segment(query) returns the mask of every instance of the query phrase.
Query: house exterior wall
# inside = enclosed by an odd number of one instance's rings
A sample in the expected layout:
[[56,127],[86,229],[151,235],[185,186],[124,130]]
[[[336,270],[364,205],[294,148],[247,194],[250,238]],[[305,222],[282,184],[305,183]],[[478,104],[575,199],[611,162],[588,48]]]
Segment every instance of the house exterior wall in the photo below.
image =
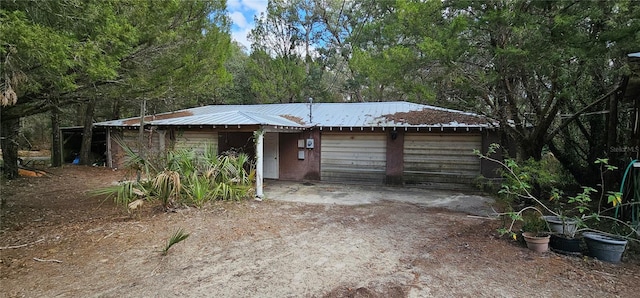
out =
[[110,147],[111,168],[122,168],[125,166],[126,156],[127,155],[125,151],[120,145],[117,140],[119,140],[129,147],[133,152],[137,153],[139,150],[141,145],[149,152],[155,153],[159,152],[161,134],[159,134],[157,130],[145,130],[142,143],[140,142],[138,129],[122,129],[108,128],[110,132],[109,134],[110,138],[106,141],[110,143]]
[[202,155],[206,150],[213,150],[217,155],[218,151],[218,131],[214,129],[208,128],[206,129],[176,130],[174,130],[171,142],[174,149],[181,149],[192,150]]
[[[502,144],[499,131],[495,130],[485,130],[482,134],[482,146],[481,153],[486,154],[493,143]],[[485,159],[481,159],[481,175],[487,178],[498,178],[501,176],[498,172],[500,165],[494,162]],[[499,155],[495,153],[492,157],[496,158],[500,160],[503,158]]]
[[[338,134],[353,135],[364,134],[360,132],[344,131],[322,131],[316,128],[310,130],[291,132],[279,132],[279,179],[291,181],[314,180],[321,181],[322,132],[334,135]],[[260,127],[243,127],[230,129],[222,128],[193,128],[157,130],[157,129],[145,130],[144,146],[153,152],[167,149],[185,147],[173,143],[178,142],[185,136],[198,136],[198,140],[204,140],[209,136],[217,141],[218,153],[233,148],[240,148],[251,157],[255,157],[255,147],[253,143],[253,132]],[[395,133],[393,129],[388,129],[383,132],[378,130],[366,134],[384,134],[385,138],[386,158],[385,174],[382,183],[394,185],[402,185],[407,182],[405,158],[407,134],[428,134],[421,131],[415,132],[398,129]],[[119,137],[136,152],[139,147],[139,129],[123,129],[109,128],[110,156],[113,168],[123,168],[126,156],[125,152],[114,139]],[[500,143],[500,136],[497,130],[484,130],[480,132],[439,132],[443,135],[454,134],[458,135],[471,134],[480,134],[482,138],[481,152],[486,153],[492,143]],[[486,160],[480,160],[480,174],[488,178],[499,178],[497,170],[499,165]],[[306,148],[306,141],[304,148],[299,148],[298,140],[314,139],[314,149]],[[299,151],[304,151],[304,159],[299,158]],[[367,148],[362,148],[363,154],[367,152]]]
[[[279,138],[279,146],[280,150],[279,155],[280,180],[290,180],[294,181],[307,180],[320,180],[320,154],[321,138],[318,130],[313,130],[296,133],[280,133]],[[298,143],[299,140],[306,140],[310,138],[314,140],[314,149],[303,148],[299,148]],[[299,159],[298,155],[300,151],[304,151],[304,159]]]
[[386,180],[386,184],[401,185],[404,183],[403,175],[404,167],[404,131],[400,130],[390,130],[387,134],[387,149],[386,153],[387,157]]

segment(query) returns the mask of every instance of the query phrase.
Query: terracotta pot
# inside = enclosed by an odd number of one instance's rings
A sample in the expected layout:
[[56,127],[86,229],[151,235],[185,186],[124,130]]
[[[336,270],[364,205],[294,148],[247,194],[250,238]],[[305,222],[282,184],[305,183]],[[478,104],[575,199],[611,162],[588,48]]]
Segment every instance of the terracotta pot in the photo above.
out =
[[550,235],[546,235],[540,236],[539,234],[530,232],[525,232],[522,234],[525,241],[526,243],[528,248],[536,252],[546,252],[548,249],[550,239]]

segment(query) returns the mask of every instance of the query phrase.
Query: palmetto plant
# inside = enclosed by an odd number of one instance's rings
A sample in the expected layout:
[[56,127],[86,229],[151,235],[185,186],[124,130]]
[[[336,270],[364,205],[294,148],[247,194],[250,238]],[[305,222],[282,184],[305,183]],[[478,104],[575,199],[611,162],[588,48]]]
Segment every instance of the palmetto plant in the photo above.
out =
[[144,198],[148,200],[158,199],[165,210],[178,203],[190,203],[201,208],[205,202],[211,200],[241,200],[250,196],[255,175],[254,167],[249,157],[245,154],[228,153],[218,156],[215,151],[215,146],[207,145],[203,153],[198,155],[192,150],[183,149],[168,151],[164,156],[140,155],[120,140],[119,144],[127,155],[127,165],[132,169],[143,172],[146,178],[136,182],[127,182],[111,187],[98,190],[93,193],[111,196],[116,203],[125,205],[138,198]]
[[164,256],[168,255],[167,254],[169,249],[174,245],[188,238],[190,234],[185,232],[182,228],[179,228],[169,239],[163,249],[161,253]]
[[148,196],[149,193],[146,186],[142,183],[135,181],[124,181],[116,185],[94,190],[90,193],[95,196],[102,195],[106,195],[108,199],[112,198],[116,204],[121,205],[127,205],[135,199],[143,197]]
[[212,198],[212,195],[210,181],[207,177],[193,174],[189,178],[186,183],[184,187],[188,197],[193,204],[200,208],[204,205],[205,202]]
[[180,196],[182,188],[180,173],[173,171],[169,170],[165,170],[158,174],[157,174],[153,180],[153,189],[157,198],[161,200],[162,204],[165,209],[172,205],[175,201],[180,199]]

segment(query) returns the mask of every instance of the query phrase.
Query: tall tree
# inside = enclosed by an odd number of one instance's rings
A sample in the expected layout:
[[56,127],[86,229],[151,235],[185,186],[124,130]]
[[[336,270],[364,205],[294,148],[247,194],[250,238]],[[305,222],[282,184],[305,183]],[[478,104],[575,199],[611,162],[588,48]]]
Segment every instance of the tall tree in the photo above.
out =
[[250,57],[249,70],[251,81],[251,89],[259,103],[280,102],[294,102],[299,100],[305,79],[305,63],[302,57],[302,53],[299,47],[303,41],[300,37],[297,6],[300,1],[291,1],[273,0],[268,2],[267,11],[260,16],[255,18],[256,25],[248,37],[252,42],[252,53]]
[[[607,130],[603,117],[580,117],[585,111],[596,112],[607,107],[601,99],[618,88],[625,71],[626,53],[636,48],[640,37],[639,3],[634,1],[515,1],[511,0],[475,1],[414,1],[407,0],[379,5],[387,7],[385,16],[371,23],[368,29],[376,33],[369,41],[363,40],[354,56],[364,61],[359,64],[370,79],[410,94],[418,94],[414,88],[422,84],[428,88],[425,94],[434,94],[433,99],[443,105],[479,112],[499,121],[503,130],[514,142],[520,159],[540,158],[544,148],[549,147],[578,178],[594,176],[595,168],[580,172],[591,165],[596,157],[605,155]],[[387,76],[386,68],[398,76]]]
[[[58,0],[41,2],[31,1],[18,1],[4,2],[0,8],[0,61],[2,72],[0,90],[14,100],[3,102],[1,114],[2,131],[9,133],[17,130],[10,126],[17,125],[14,119],[48,111],[72,104],[85,102],[99,95],[105,102],[110,98],[122,99],[124,94],[133,99],[150,98],[163,98],[159,106],[174,106],[180,101],[208,94],[220,84],[229,80],[223,66],[228,51],[229,37],[224,1],[97,1]],[[13,178],[17,173],[16,161],[5,158],[5,175]],[[3,150],[11,157],[13,149],[9,144],[15,142],[15,135],[4,135]]]

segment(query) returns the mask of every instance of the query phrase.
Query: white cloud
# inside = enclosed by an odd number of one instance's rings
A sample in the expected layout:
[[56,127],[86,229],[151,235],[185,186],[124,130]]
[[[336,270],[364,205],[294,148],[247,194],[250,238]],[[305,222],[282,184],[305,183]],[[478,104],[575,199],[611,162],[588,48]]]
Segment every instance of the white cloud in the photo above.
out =
[[268,0],[246,0],[242,1],[243,5],[251,9],[256,12],[257,16],[258,15],[263,12],[266,11]]
[[232,39],[236,41],[244,46],[250,51],[251,49],[251,43],[248,39],[248,35],[253,27],[248,27],[250,28],[246,28],[243,30],[233,31],[232,34]]
[[247,20],[244,15],[244,14],[238,11],[231,12],[229,16],[233,23],[239,27],[241,29],[242,29],[246,28],[249,24],[248,25]]
[[232,38],[242,44],[248,49],[250,49],[251,45],[247,38],[248,34],[255,25],[254,22],[254,16],[259,16],[260,13],[266,11],[268,0],[227,0],[227,9],[229,13],[229,16],[233,23],[231,30]]
[[231,10],[241,9],[242,6],[241,1],[242,0],[228,0],[227,3],[227,7],[230,11]]

